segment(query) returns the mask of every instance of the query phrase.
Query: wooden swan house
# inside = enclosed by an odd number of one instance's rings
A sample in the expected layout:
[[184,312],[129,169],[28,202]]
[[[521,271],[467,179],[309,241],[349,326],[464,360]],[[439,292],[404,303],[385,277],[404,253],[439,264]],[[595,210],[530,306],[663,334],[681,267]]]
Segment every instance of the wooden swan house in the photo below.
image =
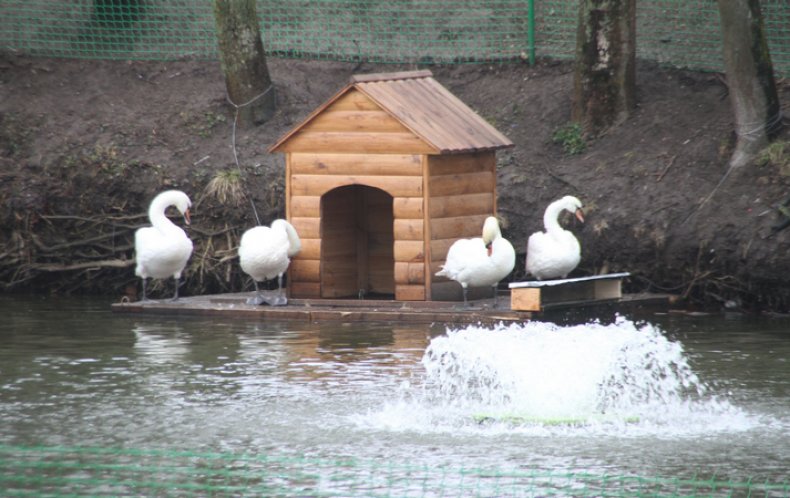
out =
[[354,75],[348,84],[270,147],[268,151],[285,153],[286,173],[286,216],[302,238],[302,251],[289,265],[288,286],[291,298],[372,298],[405,301],[461,300],[461,285],[434,275],[443,264],[450,245],[459,238],[480,237],[484,219],[496,212],[496,150],[514,146],[512,142],[436,81],[430,71]]

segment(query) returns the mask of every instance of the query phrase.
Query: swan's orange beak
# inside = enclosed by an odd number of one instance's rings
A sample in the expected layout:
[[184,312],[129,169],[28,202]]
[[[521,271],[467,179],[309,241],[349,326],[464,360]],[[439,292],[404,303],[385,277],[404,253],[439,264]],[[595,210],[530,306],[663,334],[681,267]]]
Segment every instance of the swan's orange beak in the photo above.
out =
[[492,254],[492,243],[488,243],[487,245],[486,243],[487,255],[490,257]]
[[584,216],[583,212],[581,208],[579,208],[575,211],[575,215],[578,220],[583,223],[584,223]]
[[186,224],[189,225],[191,224],[190,212],[188,208],[183,214],[184,218]]

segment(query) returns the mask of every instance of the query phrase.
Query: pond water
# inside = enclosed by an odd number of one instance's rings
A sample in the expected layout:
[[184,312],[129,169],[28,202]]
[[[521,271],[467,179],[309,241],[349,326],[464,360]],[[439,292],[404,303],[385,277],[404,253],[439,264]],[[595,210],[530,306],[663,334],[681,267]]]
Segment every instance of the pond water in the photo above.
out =
[[86,447],[200,451],[323,459],[352,458],[387,465],[406,462],[434,467],[460,465],[496,469],[509,468],[616,475],[711,476],[727,480],[788,483],[790,473],[790,318],[711,315],[701,316],[654,314],[561,325],[544,321],[488,327],[467,326],[270,322],[205,317],[193,318],[111,313],[110,303],[99,299],[0,297],[0,444],[9,447]]

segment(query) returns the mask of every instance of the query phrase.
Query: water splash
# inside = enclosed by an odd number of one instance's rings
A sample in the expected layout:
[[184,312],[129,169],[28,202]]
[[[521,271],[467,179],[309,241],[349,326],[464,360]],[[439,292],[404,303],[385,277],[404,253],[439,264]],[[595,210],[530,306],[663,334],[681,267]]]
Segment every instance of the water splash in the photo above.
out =
[[637,324],[621,318],[612,324],[591,323],[573,326],[561,326],[542,322],[502,325],[490,328],[472,326],[447,331],[446,335],[433,338],[421,361],[424,371],[412,382],[404,385],[400,397],[371,417],[389,428],[432,425],[434,429],[474,425],[482,419],[508,425],[556,426],[623,425],[653,428],[685,423],[685,430],[730,430],[745,423],[744,413],[719,396],[691,369],[681,343],[668,340],[659,328],[649,324]]

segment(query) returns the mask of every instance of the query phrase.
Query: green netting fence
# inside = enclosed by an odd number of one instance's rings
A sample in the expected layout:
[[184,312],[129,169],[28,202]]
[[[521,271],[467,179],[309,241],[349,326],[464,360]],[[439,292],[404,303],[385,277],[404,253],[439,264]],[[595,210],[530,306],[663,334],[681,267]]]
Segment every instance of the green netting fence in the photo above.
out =
[[[474,63],[500,61],[522,61],[531,57],[571,58],[574,51],[578,0],[258,0],[261,30],[267,53],[281,57],[393,63]],[[89,59],[168,60],[186,58],[217,59],[217,51],[211,0],[1,0],[0,5],[0,48],[29,55]],[[721,39],[716,1],[710,0],[653,0],[637,2],[638,56],[664,64],[703,70],[722,70]],[[786,0],[761,0],[772,58],[777,75],[790,75],[790,6]]]
[[790,497],[790,483],[745,480],[739,481],[699,475],[686,478],[667,478],[526,470],[508,470],[456,467],[431,467],[426,465],[386,463],[349,459],[321,459],[298,457],[180,451],[81,447],[41,447],[0,445],[0,488],[3,497],[116,497],[120,496],[239,497],[323,497],[552,497],[718,497]]

